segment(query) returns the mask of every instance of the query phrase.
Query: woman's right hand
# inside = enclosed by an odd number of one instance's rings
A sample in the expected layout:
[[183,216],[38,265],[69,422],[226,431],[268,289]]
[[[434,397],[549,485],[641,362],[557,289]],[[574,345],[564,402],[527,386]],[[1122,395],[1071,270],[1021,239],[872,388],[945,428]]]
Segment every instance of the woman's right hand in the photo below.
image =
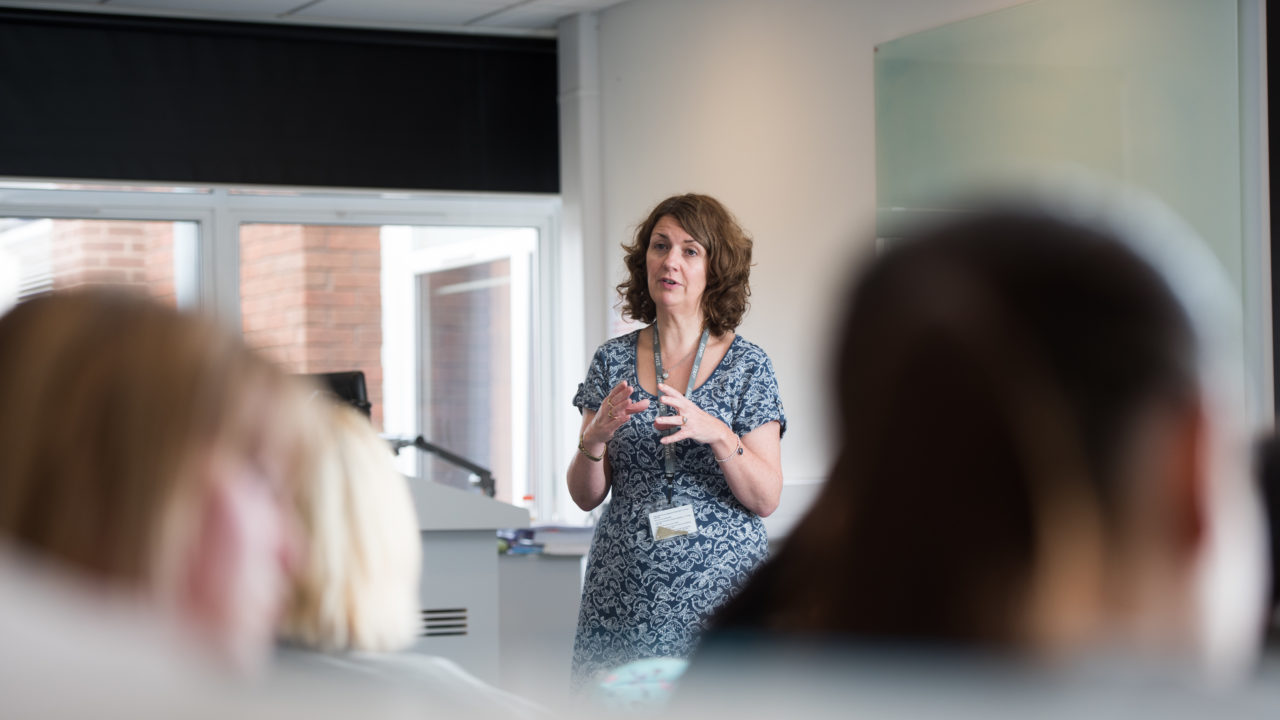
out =
[[584,443],[603,444],[612,438],[613,434],[634,415],[647,409],[651,402],[647,399],[636,401],[630,400],[633,389],[624,379],[613,387],[603,401],[583,436]]
[[602,462],[608,441],[618,429],[629,420],[631,416],[648,408],[650,404],[648,398],[634,403],[630,399],[632,388],[625,380],[612,388],[596,411],[584,408],[582,434],[579,449],[569,467],[567,478],[570,495],[579,508],[588,512],[601,504],[607,495],[611,481],[610,463]]

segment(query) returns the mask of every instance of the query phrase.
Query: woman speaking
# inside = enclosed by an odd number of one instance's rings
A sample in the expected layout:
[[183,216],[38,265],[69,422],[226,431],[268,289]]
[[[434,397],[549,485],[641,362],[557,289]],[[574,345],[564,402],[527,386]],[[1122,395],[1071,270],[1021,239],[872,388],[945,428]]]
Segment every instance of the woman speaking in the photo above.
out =
[[712,197],[690,194],[671,197],[654,208],[625,249],[628,279],[618,286],[624,316],[650,325],[606,342],[598,349],[573,401],[583,414],[579,446],[567,472],[569,492],[580,509],[593,510],[613,492],[595,532],[589,556],[573,656],[573,686],[578,690],[598,673],[641,658],[688,656],[706,619],[723,605],[767,555],[767,538],[761,519],[776,509],[781,491],[780,440],[787,424],[771,362],[762,349],[734,333],[748,305],[752,242],[729,212]]

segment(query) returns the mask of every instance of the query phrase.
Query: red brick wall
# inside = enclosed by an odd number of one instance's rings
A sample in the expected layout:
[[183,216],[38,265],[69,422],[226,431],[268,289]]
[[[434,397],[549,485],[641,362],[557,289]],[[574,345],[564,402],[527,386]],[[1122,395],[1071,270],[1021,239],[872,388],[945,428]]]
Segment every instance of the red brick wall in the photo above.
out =
[[256,224],[241,227],[241,291],[243,324],[246,341],[284,364],[289,371],[311,373],[360,370],[364,371],[375,424],[381,428],[382,408],[380,256],[380,228],[372,227],[317,226]]
[[55,220],[52,224],[51,238],[54,285],[55,289],[92,284],[114,284],[146,288],[149,293],[170,303],[175,303],[173,268],[173,224],[167,221]]
[[245,340],[250,346],[261,349],[292,372],[308,372],[307,365],[304,294],[305,276],[303,259],[302,226],[288,225],[255,224],[242,226],[240,246],[240,285],[242,324]]
[[[243,226],[241,234],[241,289],[243,328],[246,343],[265,352],[291,372],[309,373],[364,370],[376,426],[381,427],[382,405],[380,258],[380,228],[256,224]],[[175,302],[173,267],[173,223],[144,221],[56,220],[50,235],[55,289],[96,283],[137,286],[171,303]]]
[[[288,372],[311,373],[358,370],[364,371],[375,425],[382,427],[381,243],[379,227],[364,227],[252,224],[241,227],[240,256],[242,325],[246,342],[282,364]],[[509,289],[501,285],[491,290],[432,296],[432,354],[428,360],[433,388],[433,440],[494,470],[502,498],[509,495],[513,475],[509,410],[510,379],[508,369],[510,317],[491,311],[491,305],[506,307]],[[171,222],[55,220],[50,238],[56,288],[101,282],[140,286],[173,303],[173,226]],[[506,275],[511,270],[505,260],[478,266],[431,274],[430,288]],[[444,481],[457,470],[446,464],[436,463]],[[474,332],[483,325],[489,333]],[[457,482],[465,484],[465,471]]]

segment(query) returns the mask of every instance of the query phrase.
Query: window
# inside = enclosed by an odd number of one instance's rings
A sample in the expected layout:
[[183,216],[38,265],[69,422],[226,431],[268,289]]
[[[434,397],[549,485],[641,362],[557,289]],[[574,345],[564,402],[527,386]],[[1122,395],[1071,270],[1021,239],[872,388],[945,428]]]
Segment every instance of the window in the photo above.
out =
[[[401,226],[244,223],[240,225],[240,291],[242,328],[247,342],[298,374],[359,370],[365,374],[374,423],[389,435],[424,438],[493,472],[498,499],[515,503],[536,492],[532,485],[536,441],[530,416],[534,369],[533,309],[538,305],[533,268],[539,231],[532,227]],[[403,471],[467,490],[478,480],[471,472],[439,457],[409,449],[401,463]]]
[[137,288],[175,305],[175,249],[189,251],[194,246],[198,230],[194,223],[182,222],[10,217],[0,219],[0,284],[0,302],[4,305],[57,289],[104,284]]
[[[242,328],[246,341],[296,373],[364,370],[376,425],[390,436],[421,436],[494,472],[498,499],[516,503],[531,494],[539,519],[558,520],[555,497],[567,458],[554,450],[572,446],[578,420],[567,400],[573,392],[553,369],[562,357],[579,356],[583,329],[552,321],[561,311],[560,294],[544,291],[556,287],[558,200],[552,197],[360,192],[316,192],[281,189],[170,187],[0,182],[0,261],[0,269],[22,268],[13,280],[0,271],[0,292],[13,297],[84,282],[113,282],[139,286],[180,306],[203,308]],[[403,448],[399,460],[402,471],[460,487],[471,487],[470,473],[426,453]]]

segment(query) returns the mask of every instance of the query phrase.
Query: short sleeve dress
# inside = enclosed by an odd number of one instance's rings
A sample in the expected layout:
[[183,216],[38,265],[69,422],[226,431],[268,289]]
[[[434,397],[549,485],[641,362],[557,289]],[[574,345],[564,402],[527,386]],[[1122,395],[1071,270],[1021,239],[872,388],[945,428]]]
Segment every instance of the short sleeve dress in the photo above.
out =
[[[675,445],[675,495],[693,505],[698,533],[657,542],[651,536],[647,515],[660,499],[665,501],[662,452],[654,422],[659,410],[658,399],[640,387],[637,372],[638,331],[606,341],[597,351],[573,402],[580,409],[597,411],[611,388],[624,379],[635,389],[634,399],[649,398],[650,407],[621,426],[607,445],[612,474],[611,498],[597,524],[589,554],[573,654],[572,687],[578,691],[598,673],[641,658],[689,656],[709,616],[722,606],[767,556],[767,537],[760,517],[744,507],[732,493],[709,446],[686,440]],[[700,408],[724,421],[739,437],[768,422],[777,421],[785,432],[786,421],[771,361],[760,347],[736,335],[723,359],[708,378],[688,396]],[[639,355],[652,362],[651,351]]]

